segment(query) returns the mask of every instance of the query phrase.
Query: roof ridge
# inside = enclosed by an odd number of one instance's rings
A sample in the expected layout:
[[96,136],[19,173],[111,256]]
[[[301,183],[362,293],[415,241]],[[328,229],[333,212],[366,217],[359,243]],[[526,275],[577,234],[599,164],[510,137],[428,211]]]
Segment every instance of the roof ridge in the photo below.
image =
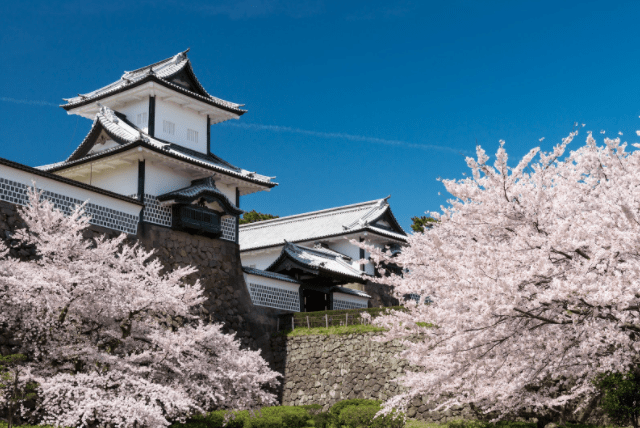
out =
[[343,206],[328,208],[326,209],[291,215],[274,219],[265,220],[257,222],[240,225],[240,229],[258,228],[280,222],[284,223],[284,221],[301,219],[316,214],[328,214],[340,210],[355,209],[353,208],[364,207],[370,204],[375,204],[385,199],[385,198],[379,199],[363,202]]
[[124,72],[123,75],[135,73],[139,72],[147,68],[153,67],[167,62],[170,61],[175,58],[179,55],[184,55],[185,59],[187,59],[188,61],[187,54],[189,52],[190,48],[189,48],[184,51],[178,53],[170,57],[152,64],[144,66],[134,70]]

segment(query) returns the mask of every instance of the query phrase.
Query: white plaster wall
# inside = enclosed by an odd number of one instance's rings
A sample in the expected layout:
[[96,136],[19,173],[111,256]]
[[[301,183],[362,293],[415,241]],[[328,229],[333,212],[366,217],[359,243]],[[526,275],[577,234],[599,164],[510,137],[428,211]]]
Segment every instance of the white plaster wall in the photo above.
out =
[[[360,260],[360,248],[351,243],[348,239],[344,239],[328,243],[329,248],[341,253],[349,256],[353,259],[352,266],[356,269],[360,270],[360,265],[357,260]],[[370,263],[366,265],[364,272],[371,275],[375,274],[373,265]],[[371,254],[367,251],[365,251],[365,258],[368,258]]]
[[278,258],[282,250],[282,247],[276,247],[275,249],[271,249],[267,252],[262,252],[258,254],[245,253],[241,253],[241,259],[242,265],[248,267],[255,264],[255,268],[263,270],[265,269]]
[[68,184],[59,182],[55,180],[33,174],[4,165],[0,165],[0,177],[8,179],[31,187],[34,181],[36,187],[41,190],[46,190],[84,201],[89,201],[94,204],[113,209],[118,211],[137,216],[142,208],[141,206],[108,196],[97,193]]
[[216,187],[234,204],[236,204],[236,186],[227,185],[222,183],[216,182]]
[[[156,98],[155,125],[155,136],[157,137],[203,153],[207,153],[207,118],[188,108]],[[174,135],[167,134],[163,132],[163,120],[167,120],[175,123],[175,131]],[[198,142],[197,144],[187,140],[187,129],[192,129],[198,132]]]
[[89,175],[77,180],[83,183],[88,184],[126,196],[137,194],[138,164],[135,162],[130,165],[123,165],[115,169],[105,170],[101,172],[94,172]]
[[[147,97],[145,99],[135,102],[127,104],[122,107],[120,107],[116,110],[126,115],[127,119],[136,126],[143,130],[143,132],[148,133],[149,101]],[[147,113],[147,122],[140,125],[137,124],[137,115],[140,113]]]
[[156,196],[175,190],[182,188],[187,187],[191,184],[192,179],[182,174],[175,171],[171,168],[163,165],[155,164],[151,161],[147,160],[145,166],[145,193],[151,195]]

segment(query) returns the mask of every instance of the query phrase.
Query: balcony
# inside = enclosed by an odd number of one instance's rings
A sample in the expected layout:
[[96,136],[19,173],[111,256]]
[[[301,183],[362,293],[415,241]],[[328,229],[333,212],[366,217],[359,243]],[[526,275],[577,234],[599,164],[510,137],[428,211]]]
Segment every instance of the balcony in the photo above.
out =
[[173,211],[173,228],[177,230],[187,231],[188,232],[217,238],[221,236],[222,232],[220,215],[216,212],[200,206],[179,204],[174,206]]

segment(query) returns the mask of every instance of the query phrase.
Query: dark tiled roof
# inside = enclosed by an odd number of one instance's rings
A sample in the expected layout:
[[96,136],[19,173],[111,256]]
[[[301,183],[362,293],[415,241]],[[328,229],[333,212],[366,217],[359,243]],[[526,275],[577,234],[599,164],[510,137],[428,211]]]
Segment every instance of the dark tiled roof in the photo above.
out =
[[[247,110],[239,109],[242,105],[217,98],[207,92],[196,77],[187,55],[188,49],[172,57],[130,72],[125,72],[119,80],[99,89],[86,94],[78,94],[78,96],[66,99],[67,104],[61,106],[68,110],[91,103],[111,95],[116,94],[148,82],[153,81],[222,109],[240,115],[244,114]],[[181,73],[185,73],[193,83],[195,87],[192,91],[169,80]]]
[[280,255],[266,270],[273,271],[284,259],[289,258],[313,271],[324,272],[354,279],[361,281],[364,280],[367,275],[363,272],[355,268],[348,262],[349,258],[334,251],[320,248],[309,248],[286,242]]
[[[148,135],[117,113],[103,105],[97,114],[90,132],[80,145],[66,161],[39,167],[39,169],[53,172],[65,169],[69,167],[131,149],[138,146],[143,146],[161,154],[201,166],[254,183],[273,188],[278,183],[270,182],[271,178],[233,166],[215,156],[202,153],[171,143],[163,141]],[[87,154],[94,140],[92,138],[97,136],[103,129],[112,139],[121,145],[92,154]]]
[[226,207],[224,207],[230,214],[239,215],[243,213],[244,211],[240,209],[223,194],[215,185],[214,177],[209,177],[194,181],[191,186],[169,192],[158,196],[159,201],[165,201],[173,199],[184,199],[193,200],[205,195],[214,195]]

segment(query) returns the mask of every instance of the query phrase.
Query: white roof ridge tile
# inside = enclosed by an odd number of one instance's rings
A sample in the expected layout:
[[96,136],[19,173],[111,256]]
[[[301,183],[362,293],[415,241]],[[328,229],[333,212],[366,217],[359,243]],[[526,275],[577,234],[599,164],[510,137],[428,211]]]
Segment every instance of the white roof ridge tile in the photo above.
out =
[[240,225],[240,229],[256,229],[269,226],[269,225],[286,223],[291,220],[302,220],[306,218],[310,218],[314,215],[327,215],[340,214],[352,210],[356,210],[356,208],[362,208],[359,210],[364,210],[366,206],[374,204],[381,200],[373,200],[371,201],[363,202],[337,207],[330,208],[316,211],[296,214],[275,219],[265,220],[257,222]]

